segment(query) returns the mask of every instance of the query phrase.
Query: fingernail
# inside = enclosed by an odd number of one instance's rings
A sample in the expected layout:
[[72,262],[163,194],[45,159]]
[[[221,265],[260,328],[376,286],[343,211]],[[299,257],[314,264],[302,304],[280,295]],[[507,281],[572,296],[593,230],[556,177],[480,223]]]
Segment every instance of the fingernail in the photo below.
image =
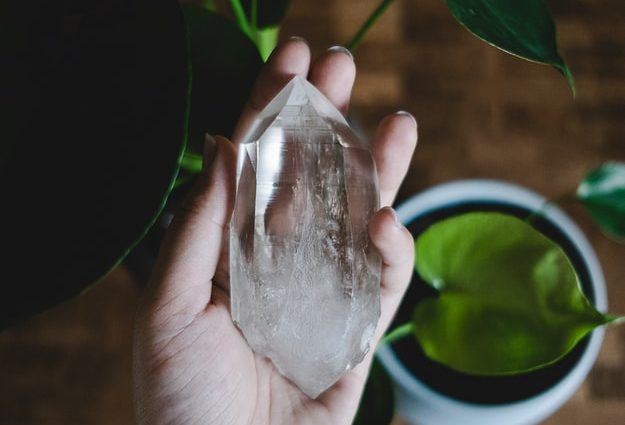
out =
[[328,52],[339,52],[344,54],[349,57],[352,61],[354,60],[353,53],[352,55],[351,51],[344,47],[339,45],[335,45],[337,46],[333,46],[328,49]]
[[291,36],[287,39],[290,41],[297,41],[302,42],[308,44],[308,43],[305,38],[298,36]]
[[391,207],[388,206],[383,208],[390,214],[394,221],[395,226],[398,228],[402,228],[403,226],[404,225],[400,222],[395,210]]
[[209,165],[213,162],[216,155],[217,143],[214,137],[208,134],[205,134],[205,140],[203,150],[203,163],[202,167],[205,171]]
[[404,110],[400,110],[395,113],[397,115],[409,117],[413,122],[416,126],[417,123],[416,118],[410,113]]

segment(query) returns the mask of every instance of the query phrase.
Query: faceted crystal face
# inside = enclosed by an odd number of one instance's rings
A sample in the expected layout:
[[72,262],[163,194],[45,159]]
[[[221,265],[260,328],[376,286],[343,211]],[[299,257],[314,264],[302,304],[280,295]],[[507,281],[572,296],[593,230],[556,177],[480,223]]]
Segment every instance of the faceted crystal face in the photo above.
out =
[[376,326],[380,311],[379,289],[380,275],[380,259],[368,237],[367,222],[379,203],[375,166],[366,146],[349,127],[344,118],[316,88],[300,77],[295,77],[262,112],[239,149],[236,200],[231,224],[230,253],[232,316],[254,351],[271,359],[278,370],[309,396],[315,398],[364,358]]

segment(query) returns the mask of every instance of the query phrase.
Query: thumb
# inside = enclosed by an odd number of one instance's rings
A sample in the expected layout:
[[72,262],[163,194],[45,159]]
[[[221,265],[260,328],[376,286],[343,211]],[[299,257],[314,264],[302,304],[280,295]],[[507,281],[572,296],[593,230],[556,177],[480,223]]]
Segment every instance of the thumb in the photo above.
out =
[[223,242],[227,237],[227,230],[234,200],[236,153],[234,146],[226,138],[218,136],[214,138],[207,135],[204,152],[204,166],[195,186],[176,214],[169,228],[160,251],[155,268],[146,292],[147,302],[156,309],[163,311],[165,317],[194,315],[203,310],[210,301],[212,284],[221,253]]

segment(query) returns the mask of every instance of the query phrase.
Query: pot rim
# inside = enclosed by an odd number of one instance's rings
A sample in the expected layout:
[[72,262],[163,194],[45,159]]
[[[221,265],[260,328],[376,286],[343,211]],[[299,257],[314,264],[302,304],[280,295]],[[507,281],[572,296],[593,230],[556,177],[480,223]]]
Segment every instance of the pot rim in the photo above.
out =
[[[607,297],[604,278],[599,262],[592,247],[578,226],[559,208],[552,204],[545,206],[546,198],[528,189],[513,183],[488,179],[468,179],[441,184],[417,194],[403,202],[396,210],[401,223],[408,224],[418,216],[433,210],[460,203],[471,202],[488,202],[505,203],[522,207],[532,211],[543,207],[543,217],[557,226],[578,250],[587,266],[595,298],[594,303],[598,310],[604,312],[607,308]],[[575,365],[561,380],[547,389],[528,398],[508,403],[486,404],[477,404],[453,398],[426,385],[412,375],[397,357],[389,346],[380,346],[376,353],[397,385],[414,397],[426,399],[438,409],[454,409],[466,410],[467,414],[480,410],[495,410],[499,412],[532,408],[548,399],[553,401],[551,410],[539,416],[544,418],[567,400],[584,380],[596,360],[604,334],[603,328],[598,328],[592,332],[587,346]]]

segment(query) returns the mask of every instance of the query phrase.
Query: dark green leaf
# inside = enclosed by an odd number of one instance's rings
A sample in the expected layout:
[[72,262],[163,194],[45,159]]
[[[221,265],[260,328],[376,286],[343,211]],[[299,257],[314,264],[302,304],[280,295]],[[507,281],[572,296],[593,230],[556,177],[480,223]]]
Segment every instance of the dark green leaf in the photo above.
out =
[[381,363],[374,357],[370,372],[355,420],[352,425],[383,425],[390,424],[394,413],[394,397],[392,383],[387,372]]
[[621,239],[625,240],[625,164],[617,162],[609,162],[589,172],[585,178],[580,184],[577,191],[577,196],[585,205],[593,219],[601,228],[606,233]]
[[428,228],[416,241],[416,268],[421,277],[440,292],[439,297],[425,299],[415,307],[413,322],[415,335],[429,357],[454,369],[471,374],[507,374],[528,371],[556,361],[572,349],[579,340],[595,327],[613,320],[596,311],[582,293],[574,268],[560,247],[524,222],[512,216],[496,213],[478,213],[464,214],[441,221]]
[[572,74],[558,52],[554,22],[550,12],[544,0],[446,0],[448,7],[455,18],[464,26],[475,35],[493,46],[512,54],[531,61],[551,65],[561,72],[566,78],[571,89],[575,95],[575,86]]
[[[291,0],[257,0],[257,27],[261,29],[269,27],[279,26],[287,11],[290,1]],[[242,0],[242,3],[247,16],[251,23],[251,0]]]
[[0,174],[3,184],[0,219],[3,224],[2,237],[0,327],[40,311],[79,293],[117,264],[153,221],[173,183],[184,141],[188,83],[185,26],[176,0],[110,0],[99,2],[33,0],[26,2],[2,2],[0,14],[0,109],[0,144],[3,153]]
[[255,46],[248,37],[244,34],[229,20],[217,14],[198,7],[184,7],[183,11],[188,27],[192,65],[192,83],[191,106],[189,125],[189,151],[196,154],[201,154],[205,134],[221,134],[230,137],[260,69],[263,63]]

